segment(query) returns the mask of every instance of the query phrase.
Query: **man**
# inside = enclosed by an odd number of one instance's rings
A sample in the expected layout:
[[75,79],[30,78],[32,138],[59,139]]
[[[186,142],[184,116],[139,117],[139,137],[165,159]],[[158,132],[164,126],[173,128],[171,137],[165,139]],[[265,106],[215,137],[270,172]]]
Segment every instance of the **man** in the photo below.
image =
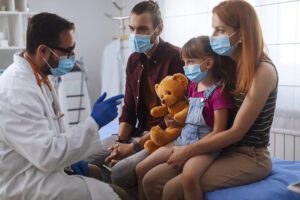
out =
[[[110,151],[105,152],[104,149],[101,154],[92,158],[92,163],[99,166],[104,163],[104,158],[107,157],[106,162],[113,165],[117,163],[112,169],[111,179],[113,183],[125,187],[133,186],[135,183],[135,166],[148,155],[144,152],[136,153],[143,148],[145,141],[149,139],[149,135],[148,131],[154,126],[159,125],[163,128],[165,128],[164,118],[157,119],[151,116],[150,109],[161,104],[155,92],[154,85],[162,80],[165,76],[177,73],[183,73],[183,63],[180,58],[180,49],[164,41],[159,37],[163,29],[163,23],[158,4],[152,1],[143,1],[134,6],[130,14],[129,27],[131,31],[129,38],[130,47],[134,52],[129,58],[126,70],[126,81],[125,102],[119,122],[120,123],[118,136],[113,136],[107,139],[102,142],[103,146],[107,148],[111,146]],[[128,158],[118,161],[126,157]],[[135,136],[139,139],[134,139]]]
[[[60,200],[69,199],[77,200],[88,199],[120,199],[110,186],[95,179],[78,175],[70,176],[64,172],[64,168],[99,151],[100,145],[98,129],[110,122],[117,116],[117,106],[124,95],[119,95],[104,101],[105,94],[98,99],[93,108],[91,116],[81,123],[70,130],[66,132],[63,121],[63,115],[60,110],[58,99],[51,83],[48,79],[47,75],[61,76],[71,71],[75,63],[74,50],[75,46],[74,35],[74,24],[54,14],[46,13],[41,13],[36,15],[30,20],[27,31],[26,51],[14,55],[14,61],[0,77],[0,186],[0,199],[16,199],[21,200],[30,199],[37,200],[56,199]],[[73,169],[80,170],[80,161]],[[85,166],[84,172],[88,175],[88,168]]]

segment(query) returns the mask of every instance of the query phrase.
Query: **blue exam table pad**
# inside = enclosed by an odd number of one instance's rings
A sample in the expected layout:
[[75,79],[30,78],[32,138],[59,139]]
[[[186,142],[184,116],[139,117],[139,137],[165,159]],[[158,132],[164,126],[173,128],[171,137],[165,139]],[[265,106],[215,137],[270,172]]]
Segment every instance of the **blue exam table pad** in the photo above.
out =
[[[287,161],[275,158],[271,159],[273,164],[272,171],[269,176],[264,179],[257,182],[246,185],[235,187],[221,189],[214,191],[206,193],[205,196],[207,200],[300,200],[300,194],[292,192],[287,189],[288,185],[296,182],[300,180],[300,161]],[[100,129],[99,132],[101,139],[104,139],[112,134],[118,133],[118,121],[116,120],[106,126]]]
[[273,165],[272,170],[269,176],[264,179],[257,182],[246,185],[236,187],[221,189],[211,192],[206,193],[207,200],[254,200],[300,200],[300,194],[295,193],[287,189],[288,185],[296,182],[300,180],[300,161],[286,161],[274,158],[272,160]]

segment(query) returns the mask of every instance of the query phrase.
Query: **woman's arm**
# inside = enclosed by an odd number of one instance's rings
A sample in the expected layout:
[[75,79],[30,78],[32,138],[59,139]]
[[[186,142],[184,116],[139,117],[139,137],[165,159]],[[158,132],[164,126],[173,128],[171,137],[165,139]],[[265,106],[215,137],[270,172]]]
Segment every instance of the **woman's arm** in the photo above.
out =
[[233,125],[230,129],[223,131],[217,134],[212,133],[193,144],[187,146],[179,147],[174,147],[171,155],[167,163],[180,168],[183,166],[187,159],[200,154],[203,154],[219,150],[241,140],[246,133],[252,125],[262,110],[271,92],[276,88],[277,82],[277,74],[273,66],[267,63],[262,63],[256,72],[251,86],[235,118]]
[[202,138],[201,139],[201,140],[205,138],[210,137],[216,134],[226,130],[227,126],[228,119],[229,115],[229,113],[228,109],[222,109],[218,110],[215,110],[214,113],[214,121],[213,130],[208,134]]
[[267,63],[261,63],[254,76],[252,84],[236,116],[232,127],[229,129],[220,133],[221,134],[215,134],[210,137],[206,137],[200,140],[196,143],[189,145],[186,149],[188,155],[192,156],[196,155],[210,152],[221,149],[228,146],[241,140],[246,133],[252,125],[262,110],[271,92],[276,88],[277,82],[277,74],[273,66]]

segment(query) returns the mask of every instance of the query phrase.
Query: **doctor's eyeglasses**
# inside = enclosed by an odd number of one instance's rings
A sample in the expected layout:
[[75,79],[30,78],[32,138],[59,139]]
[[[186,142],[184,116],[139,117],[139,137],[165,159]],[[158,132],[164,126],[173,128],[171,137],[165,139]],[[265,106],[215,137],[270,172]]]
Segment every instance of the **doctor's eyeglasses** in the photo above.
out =
[[74,46],[69,48],[64,48],[57,46],[51,45],[47,45],[48,47],[62,52],[66,54],[67,58],[69,58],[69,57],[74,55],[75,53],[74,54],[75,43]]

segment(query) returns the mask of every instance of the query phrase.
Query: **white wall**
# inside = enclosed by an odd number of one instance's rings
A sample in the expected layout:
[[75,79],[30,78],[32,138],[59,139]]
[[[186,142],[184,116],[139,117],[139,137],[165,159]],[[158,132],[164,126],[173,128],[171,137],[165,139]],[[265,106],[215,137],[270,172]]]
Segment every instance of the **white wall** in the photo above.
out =
[[[111,20],[104,16],[104,13],[107,13],[118,16],[119,12],[114,7],[111,0],[53,0],[49,1],[33,0],[28,0],[30,11],[35,12],[40,12],[45,11],[55,13],[75,23],[76,29],[76,50],[75,50],[77,58],[84,57],[85,66],[88,71],[88,88],[92,104],[96,100],[100,93],[100,79],[101,57],[103,49],[109,42],[111,42],[113,37],[118,35],[118,26],[117,22]],[[129,13],[133,5],[140,0],[128,0],[127,7],[124,13]]]

